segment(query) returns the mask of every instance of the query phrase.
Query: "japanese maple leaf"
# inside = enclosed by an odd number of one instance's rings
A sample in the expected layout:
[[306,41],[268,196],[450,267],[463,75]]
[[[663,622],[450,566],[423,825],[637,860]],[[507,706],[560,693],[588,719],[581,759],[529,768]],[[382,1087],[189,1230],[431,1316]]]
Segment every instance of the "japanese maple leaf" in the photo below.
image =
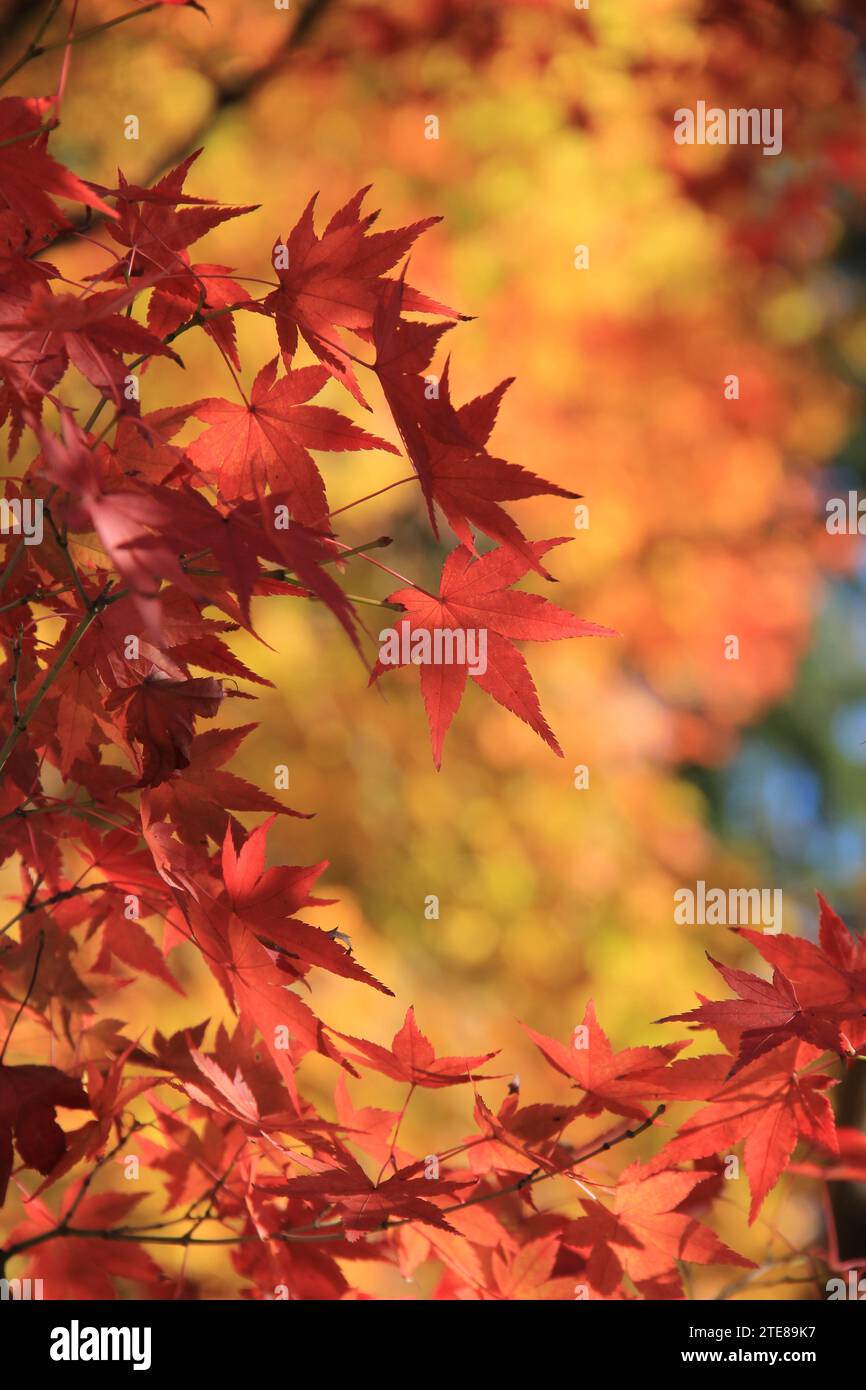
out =
[[728,1074],[732,1076],[749,1062],[794,1037],[837,1052],[840,1056],[849,1055],[855,1051],[839,1024],[853,1011],[847,1006],[824,1006],[820,1009],[803,1008],[793,985],[780,969],[774,971],[772,982],[768,982],[753,974],[726,966],[707,955],[710,961],[738,998],[724,1001],[703,1000],[698,1008],[681,1014],[666,1017],[658,1022],[689,1022],[700,1028],[712,1028],[716,1030],[740,1030],[739,1050]]
[[0,1062],[0,1206],[4,1202],[13,1164],[13,1138],[23,1164],[47,1175],[66,1153],[66,1136],[56,1121],[55,1108],[89,1109],[89,1101],[79,1081],[50,1066],[30,1065],[9,1066]]
[[466,1057],[436,1057],[432,1045],[418,1028],[414,1017],[414,1007],[409,1007],[402,1028],[395,1034],[390,1050],[364,1039],[340,1033],[335,1034],[359,1049],[359,1055],[351,1056],[351,1060],[380,1072],[393,1079],[428,1088],[437,1088],[491,1078],[472,1074],[474,1069],[496,1056],[498,1052]]
[[173,274],[189,270],[186,249],[217,225],[256,210],[254,205],[230,207],[183,192],[183,186],[190,168],[202,152],[200,147],[149,188],[129,183],[122,172],[118,171],[118,186],[112,189],[99,187],[100,193],[117,201],[117,210],[109,230],[112,238],[129,252],[100,274],[99,279],[121,279],[126,282],[150,278],[156,270]]
[[199,866],[188,846],[175,836],[174,827],[169,823],[152,819],[153,814],[147,789],[143,789],[140,802],[142,836],[151,854],[155,870],[161,879],[173,889],[188,893],[198,902],[199,896],[196,880]]
[[300,1112],[285,1109],[285,1087],[274,1067],[265,1059],[254,1055],[254,1028],[240,1018],[231,1036],[222,1024],[218,1027],[214,1053],[204,1053],[201,1046],[207,1024],[179,1032],[166,1039],[157,1030],[154,1035],[152,1052],[137,1046],[130,1055],[133,1062],[152,1069],[163,1070],[182,1081],[186,1090],[198,1103],[260,1130],[275,1130],[307,1140],[326,1136],[339,1137],[340,1126],[324,1120],[306,1103]]
[[545,1168],[551,1175],[570,1165],[571,1153],[563,1148],[557,1151],[557,1143],[564,1129],[582,1113],[579,1106],[534,1105],[520,1108],[518,1094],[508,1093],[495,1115],[476,1092],[474,1114],[482,1138],[475,1134],[469,1138],[467,1156],[470,1168],[479,1175],[502,1172],[524,1174]]
[[352,1145],[370,1156],[383,1169],[391,1163],[392,1155],[396,1166],[406,1166],[412,1164],[413,1156],[393,1141],[399,1113],[368,1106],[356,1108],[352,1102],[344,1072],[341,1070],[334,1092],[335,1111],[341,1126]]
[[104,475],[117,478],[118,483],[129,481],[158,484],[176,476],[188,473],[189,469],[184,450],[170,442],[187,421],[190,407],[183,405],[162,408],[143,415],[124,415],[119,419],[113,444],[103,443],[98,446],[98,454],[109,456]]
[[576,1110],[586,1116],[596,1116],[604,1110],[627,1117],[643,1119],[647,1113],[643,1100],[656,1098],[659,1085],[665,1086],[669,1074],[668,1063],[688,1044],[679,1042],[660,1046],[645,1046],[614,1052],[605,1033],[598,1024],[593,1002],[589,1001],[585,1009],[581,1039],[585,1046],[567,1046],[524,1025],[525,1030],[554,1069],[572,1080],[575,1086],[587,1093]]
[[[403,604],[407,616],[393,629],[395,654],[384,664],[381,653],[371,676],[371,683],[392,665],[420,664],[421,689],[427,713],[435,766],[441,767],[443,740],[458,708],[469,676],[489,695],[528,724],[561,757],[563,752],[542,713],[532,676],[514,642],[520,640],[544,641],[570,637],[615,635],[612,630],[575,617],[540,596],[506,590],[529,571],[529,561],[511,549],[500,547],[475,560],[469,550],[460,546],[448,556],[443,567],[438,597],[416,588],[396,590],[388,599]],[[437,636],[442,645],[448,632],[451,636],[441,650],[452,658],[438,662],[412,656],[412,645],[418,634],[435,654]],[[559,541],[533,542],[533,553],[539,557]],[[463,635],[466,660],[457,660],[461,650],[453,642],[454,633]],[[477,658],[483,636],[487,648],[483,666]],[[466,640],[466,633],[475,635],[474,644]]]
[[549,1301],[573,1300],[576,1279],[573,1275],[554,1275],[554,1269],[562,1246],[557,1232],[526,1243],[515,1250],[506,1252],[494,1251],[491,1258],[493,1281],[492,1298],[510,1301]]
[[589,1254],[585,1275],[591,1288],[603,1296],[613,1294],[626,1274],[638,1290],[650,1298],[681,1298],[682,1290],[676,1263],[723,1264],[754,1269],[754,1263],[726,1247],[710,1229],[676,1208],[688,1198],[696,1186],[706,1178],[703,1173],[665,1171],[654,1175],[635,1163],[620,1176],[610,1209],[600,1201],[581,1201],[588,1214],[569,1224],[563,1242],[569,1247]]
[[116,199],[118,216],[110,231],[114,239],[129,251],[96,278],[137,282],[158,275],[148,306],[147,327],[160,338],[166,337],[194,314],[198,314],[201,328],[219,344],[236,366],[240,366],[237,353],[233,314],[224,311],[232,306],[244,307],[251,299],[247,291],[231,277],[231,267],[203,263],[191,264],[187,248],[214,227],[255,210],[254,206],[228,207],[183,193],[183,185],[190,168],[201,152],[199,148],[150,188],[130,184],[121,173],[117,189],[100,191]]
[[140,749],[140,787],[156,786],[178,769],[188,766],[195,716],[214,717],[224,696],[220,682],[211,678],[194,678],[173,680],[154,668],[151,673],[111,692],[105,700],[106,710],[120,710],[126,736],[138,744]]
[[[797,1074],[796,1067],[804,1049],[798,1041],[789,1041],[778,1051],[758,1057],[732,1077],[711,1090],[709,1103],[695,1113],[649,1165],[650,1170],[717,1153],[727,1154],[738,1141],[745,1140],[744,1161],[751,1192],[750,1222],[755,1219],[765,1198],[786,1167],[800,1136],[835,1153],[838,1149],[832,1108],[824,1093],[836,1080],[824,1074]],[[692,1059],[696,1063],[716,1064],[718,1057]],[[672,1070],[690,1065],[678,1062]],[[689,1098],[686,1084],[683,1098]]]
[[3,292],[0,296],[0,416],[0,423],[10,418],[9,457],[14,458],[25,426],[41,420],[46,397],[60,381],[68,367],[68,359],[61,342],[48,351],[49,339],[44,330],[26,326],[25,316],[31,304],[32,283],[17,276],[10,282],[4,277]]
[[[346,329],[363,334],[371,329],[378,301],[389,283],[383,273],[395,265],[422,232],[442,219],[434,216],[390,232],[369,232],[379,212],[361,214],[360,207],[369,188],[363,188],[332,217],[321,237],[316,235],[313,218],[317,194],[310,201],[284,244],[278,241],[275,251],[283,244],[288,254],[288,266],[283,268],[275,254],[279,287],[263,301],[262,310],[273,315],[284,362],[288,367],[296,351],[299,333],[331,374],[343,383],[361,405],[365,402],[339,329]],[[405,286],[402,299],[406,310],[437,313],[455,319],[460,315]]]
[[121,1052],[107,1069],[90,1063],[87,1068],[88,1104],[95,1117],[65,1137],[67,1150],[60,1162],[53,1166],[45,1180],[31,1197],[37,1197],[69,1172],[81,1161],[87,1159],[93,1160],[104,1152],[118,1117],[135,1098],[152,1089],[155,1083],[152,1077],[138,1077],[124,1082],[124,1070],[134,1046],[123,1039]]
[[202,1075],[202,1082],[198,1084],[187,1081],[184,1086],[189,1095],[195,1100],[211,1109],[223,1111],[242,1122],[258,1126],[260,1118],[256,1098],[245,1081],[238,1066],[233,1077],[227,1074],[214,1059],[192,1049],[190,1055]]
[[92,968],[98,971],[110,972],[112,957],[120,960],[137,974],[142,973],[151,975],[166,984],[182,997],[186,993],[167,967],[163,954],[142,924],[136,920],[128,918],[118,907],[107,916],[103,932],[101,951]]
[[22,229],[43,239],[52,232],[69,226],[69,220],[55,203],[54,198],[62,197],[96,209],[113,219],[115,214],[95,191],[53,158],[47,151],[48,134],[41,129],[45,118],[54,108],[53,98],[23,98],[15,96],[0,99],[0,205],[9,209],[19,219]]
[[273,492],[285,494],[293,519],[308,526],[319,526],[329,514],[324,482],[309,451],[346,451],[379,449],[392,453],[400,452],[393,445],[366,432],[334,409],[304,404],[321,390],[329,376],[324,367],[309,367],[291,371],[277,381],[277,358],[262,367],[253,386],[249,405],[211,398],[197,403],[194,414],[210,426],[187,449],[192,462],[206,477],[213,480],[225,500],[263,496],[267,484]]
[[418,1162],[398,1170],[380,1183],[374,1182],[348,1153],[342,1152],[342,1167],[330,1166],[320,1161],[305,1159],[304,1166],[318,1168],[318,1172],[269,1184],[269,1189],[281,1195],[320,1198],[341,1216],[345,1229],[352,1231],[372,1230],[391,1220],[415,1220],[449,1231],[454,1230],[439,1210],[429,1199],[434,1196],[452,1196],[456,1190],[474,1185],[476,1179],[472,1175],[436,1179],[425,1177],[425,1162]]
[[[296,1108],[300,1103],[295,1078],[296,1065],[307,1052],[316,1051],[344,1066],[348,1064],[326,1034],[323,1024],[310,1007],[285,985],[286,977],[275,964],[274,955],[261,942],[257,933],[237,917],[232,915],[223,938],[226,953],[223,974],[227,977],[238,1013],[257,1028],[290,1093]],[[292,1044],[288,1048],[280,1041],[285,1033]]]
[[122,312],[135,296],[135,290],[107,291],[82,297],[53,293],[45,286],[37,285],[32,289],[31,300],[22,317],[21,328],[26,331],[34,330],[44,335],[46,356],[62,352],[88,381],[119,405],[124,401],[124,385],[129,369],[123,360],[123,354],[142,356],[166,356],[179,363],[178,355],[145,327]]
[[866,968],[866,943],[863,938],[853,935],[842,920],[818,891],[817,895],[820,913],[819,926],[819,940],[821,949],[826,957],[841,970],[850,971]]
[[787,977],[804,1007],[817,1010],[830,1008],[832,1016],[841,1017],[846,1009],[850,1018],[863,1016],[866,991],[866,947],[861,939],[851,934],[844,923],[819,893],[820,925],[818,943],[788,934],[770,934],[739,928],[737,933],[750,941],[767,961]]
[[100,464],[94,457],[83,431],[68,411],[62,409],[60,436],[40,427],[38,433],[42,449],[41,474],[71,494],[66,511],[70,530],[95,530],[103,547],[135,596],[136,602],[148,626],[152,628],[158,623],[158,607],[154,601],[164,577],[184,587],[189,587],[189,581],[180,568],[174,548],[158,532],[167,530],[172,520],[174,500],[169,491],[152,488],[133,488],[117,491],[103,488]]
[[243,741],[259,725],[249,724],[233,728],[208,730],[195,736],[190,744],[188,765],[151,790],[149,800],[154,820],[171,821],[180,837],[189,844],[202,843],[208,836],[218,844],[223,840],[233,811],[264,811],[304,818],[303,813],[282,805],[267,793],[232,772],[222,770],[222,765],[234,756]]
[[232,825],[227,826],[222,847],[222,869],[227,898],[235,914],[256,928],[259,939],[278,955],[280,964],[288,973],[300,975],[310,966],[317,966],[336,974],[363,982],[387,994],[393,993],[366,971],[336,938],[335,933],[322,930],[295,918],[293,914],[302,908],[331,905],[333,900],[311,897],[310,889],[327,866],[327,860],[311,866],[287,866],[264,867],[267,837],[274,820],[274,815],[247,836],[239,851],[235,846]]
[[248,919],[268,921],[275,917],[288,916],[302,907],[331,905],[333,900],[313,898],[308,891],[328,866],[328,861],[305,867],[283,865],[265,868],[267,838],[276,816],[272,815],[246,836],[240,848],[236,848],[231,825],[227,826],[222,845],[222,872],[228,898],[234,911]]
[[[172,515],[161,530],[186,547],[192,533],[201,548],[209,547],[221,573],[209,578],[190,576],[188,581],[211,602],[236,618],[237,612],[226,592],[227,582],[237,597],[241,621],[250,628],[250,599],[254,593],[293,593],[318,599],[326,605],[342,625],[356,648],[360,650],[353,606],[327,567],[340,558],[339,547],[322,529],[313,530],[294,521],[278,527],[276,507],[289,507],[289,498],[277,493],[263,499],[216,507],[186,485],[159,499],[171,508]],[[259,570],[258,556],[276,564],[298,579],[294,585],[268,578],[268,572]],[[161,542],[158,536],[152,543],[158,547]]]
[[231,267],[219,264],[197,263],[188,266],[184,273],[165,277],[154,289],[148,305],[147,328],[160,339],[165,339],[196,313],[200,325],[218,344],[236,367],[240,368],[233,313],[225,311],[243,307],[250,302],[250,296],[244,287],[231,277]]
[[[68,1236],[63,1239],[42,1241],[27,1252],[28,1274],[42,1279],[47,1295],[56,1300],[73,1299],[113,1300],[119,1297],[115,1279],[136,1285],[146,1298],[158,1297],[166,1286],[165,1276],[145,1249],[137,1243],[114,1241],[96,1236]],[[73,1225],[89,1231],[109,1231],[129,1224],[129,1218],[135,1207],[143,1199],[144,1193],[106,1192],[82,1196],[81,1183],[73,1183],[64,1192],[62,1214]],[[59,1217],[40,1198],[33,1198],[26,1205],[26,1219],[11,1232],[11,1241],[33,1240],[45,1236],[57,1227]],[[74,1202],[75,1208],[74,1220],[70,1218]]]
[[[346,1254],[340,1241],[330,1241],[326,1251],[307,1242],[281,1240],[279,1236],[285,1225],[285,1214],[273,1204],[267,1204],[256,1211],[257,1227],[262,1239],[242,1243],[230,1251],[232,1264],[237,1273],[248,1282],[248,1292],[250,1297],[263,1297],[262,1291],[283,1287],[292,1291],[292,1298],[309,1302],[336,1301],[353,1292],[333,1253]],[[258,1194],[252,1193],[249,1200],[254,1202]]]
[[440,335],[451,325],[425,325],[401,319],[401,284],[390,285],[378,308],[373,337],[378,352],[375,367],[408,455],[419,477],[434,535],[439,535],[434,503],[439,505],[461,543],[475,553],[474,527],[523,556],[530,566],[548,578],[537,553],[500,503],[545,494],[574,499],[578,494],[546,481],[525,468],[489,455],[484,447],[492,431],[502,397],[512,380],[505,380],[489,392],[456,409],[451,403],[448,363],[431,399],[427,378],[419,374],[427,368]]

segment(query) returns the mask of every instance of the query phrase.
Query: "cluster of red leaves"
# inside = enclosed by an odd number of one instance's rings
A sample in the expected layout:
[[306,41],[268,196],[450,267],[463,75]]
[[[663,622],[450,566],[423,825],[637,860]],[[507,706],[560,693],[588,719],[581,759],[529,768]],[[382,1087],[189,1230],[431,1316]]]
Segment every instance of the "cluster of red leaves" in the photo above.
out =
[[[338,579],[348,562],[380,563],[337,538],[316,454],[399,450],[332,407],[308,403],[333,379],[361,406],[367,405],[355,368],[369,366],[418,481],[434,536],[443,517],[460,544],[445,558],[438,595],[409,584],[389,595],[411,633],[481,629],[488,635],[488,667],[422,665],[421,682],[436,762],[469,676],[559,752],[516,642],[603,633],[534,594],[512,590],[560,541],[528,541],[504,504],[561,489],[487,451],[505,383],[459,407],[452,404],[448,371],[428,374],[439,341],[461,315],[410,287],[398,265],[432,220],[378,232],[359,192],[317,232],[314,199],[274,254],[275,284],[254,300],[231,267],[190,260],[189,248],[222,221],[250,214],[184,192],[192,157],[152,186],[95,187],[66,170],[47,150],[56,99],[0,101],[0,405],[14,456],[25,438],[34,447],[22,479],[6,485],[0,615],[4,675],[0,857],[20,865],[20,906],[0,932],[0,1009],[7,1023],[0,1061],[0,1201],[17,1172],[35,1169],[45,1181],[25,1184],[26,1216],[5,1238],[5,1260],[22,1257],[52,1297],[115,1297],[119,1278],[151,1298],[179,1291],[146,1250],[148,1243],[224,1239],[250,1297],[339,1298],[352,1293],[346,1267],[361,1259],[394,1265],[407,1280],[429,1259],[440,1265],[436,1297],[489,1299],[680,1297],[682,1263],[748,1265],[699,1220],[722,1190],[720,1157],[742,1140],[754,1215],[804,1137],[827,1177],[863,1167],[862,1151],[838,1153],[826,1066],[859,1053],[864,1041],[864,950],[824,904],[820,943],[751,935],[775,970],[773,982],[718,966],[737,997],[676,1016],[717,1032],[724,1052],[683,1060],[683,1043],[613,1052],[590,1007],[573,1046],[529,1033],[575,1094],[524,1107],[513,1082],[495,1112],[480,1091],[503,1083],[484,1069],[496,1055],[437,1057],[410,1010],[390,1047],[337,1031],[306,1002],[315,969],[389,993],[354,956],[349,940],[298,915],[329,902],[311,894],[326,865],[266,867],[266,836],[275,816],[300,814],[225,767],[255,725],[201,730],[227,698],[255,698],[237,683],[268,684],[234,655],[225,635],[253,627],[253,596],[320,600],[363,654],[364,626]],[[235,1020],[205,1043],[208,1023],[138,1041],[93,1006],[144,971],[182,994],[168,961],[181,941],[200,950]],[[174,343],[188,331],[206,335],[230,372],[240,399],[210,398],[141,412],[135,385],[154,356],[181,363]],[[461,1144],[419,1158],[399,1145],[401,1122],[415,1088],[474,1087],[474,1129]],[[72,283],[44,256],[75,227],[58,198],[104,218],[106,259],[84,283]],[[164,1184],[165,1216],[154,1224],[133,1216],[139,1197],[91,1190],[95,1176],[130,1158]],[[614,1173],[607,1154],[680,1101],[700,1104],[653,1160]],[[244,394],[234,320],[242,312],[272,319],[276,352]],[[346,1081],[372,1070],[408,1087],[400,1112],[355,1107]],[[320,1053],[337,1071],[331,1119],[300,1091],[299,1066],[307,1053]],[[57,1065],[14,1064],[9,1045],[21,1017],[45,1031]],[[540,1183],[569,1182],[584,1215],[537,1203]],[[96,394],[86,419],[58,393],[72,373]],[[8,524],[40,507],[41,542]],[[57,1109],[90,1112],[81,1128],[61,1128]],[[71,1174],[58,1212],[40,1194]],[[174,442],[192,420],[205,426],[189,443]],[[268,816],[249,833],[234,813]],[[301,340],[318,365],[294,364]],[[479,555],[478,532],[495,544]]]

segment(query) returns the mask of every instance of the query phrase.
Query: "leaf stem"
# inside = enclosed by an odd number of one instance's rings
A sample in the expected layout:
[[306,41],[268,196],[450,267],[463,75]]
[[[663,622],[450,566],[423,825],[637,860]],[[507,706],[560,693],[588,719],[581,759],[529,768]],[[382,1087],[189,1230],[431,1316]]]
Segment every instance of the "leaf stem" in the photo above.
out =
[[2,771],[29,723],[39,708],[47,693],[82,640],[105,603],[112,580],[109,583],[81,619],[79,623],[61,650],[53,666],[47,671],[42,683],[22,713],[15,721],[0,750],[0,773]]

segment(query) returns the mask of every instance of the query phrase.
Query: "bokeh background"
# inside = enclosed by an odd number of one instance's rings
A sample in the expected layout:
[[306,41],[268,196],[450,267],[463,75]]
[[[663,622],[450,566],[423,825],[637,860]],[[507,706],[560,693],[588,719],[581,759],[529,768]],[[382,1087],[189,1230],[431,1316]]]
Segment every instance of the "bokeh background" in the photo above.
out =
[[[496,452],[583,494],[590,526],[576,531],[573,503],[538,498],[514,508],[529,534],[574,536],[556,555],[557,602],[619,631],[619,639],[542,645],[526,649],[546,714],[566,753],[563,761],[476,689],[468,693],[435,773],[416,677],[402,672],[374,691],[330,618],[291,601],[260,601],[254,617],[266,646],[242,638],[234,649],[276,686],[257,693],[259,726],[235,770],[271,786],[275,763],[290,766],[290,803],[317,816],[275,826],[270,848],[288,862],[332,861],[326,882],[361,960],[396,991],[395,1002],[341,981],[317,981],[320,1013],[347,1031],[388,1040],[410,1001],[439,1050],[470,1053],[501,1045],[504,1072],[518,1072],[527,1100],[561,1094],[516,1022],[569,1037],[590,996],[617,1047],[676,1036],[650,1023],[716,987],[704,950],[755,969],[755,956],[721,929],[674,925],[673,890],[702,878],[712,885],[781,887],[786,931],[814,934],[816,887],[859,929],[863,922],[866,837],[866,567],[860,539],[826,534],[824,501],[865,483],[863,383],[866,372],[866,136],[862,7],[853,0],[595,0],[582,12],[568,0],[294,0],[284,10],[262,0],[209,0],[206,13],[168,6],[75,47],[55,154],[82,174],[112,185],[117,165],[136,183],[156,177],[202,143],[190,191],[261,210],[212,232],[196,255],[271,279],[270,250],[318,188],[322,221],[363,184],[387,228],[438,212],[445,217],[412,251],[412,283],[476,318],[447,335],[458,402],[515,374],[493,438]],[[357,545],[385,531],[396,538],[387,563],[430,585],[446,550],[431,537],[416,488],[401,487],[343,517],[342,537]],[[749,1231],[744,1179],[721,1209],[722,1238],[760,1260],[808,1240],[822,1221],[806,1182],[783,1183]],[[710,105],[784,108],[784,153],[767,159],[757,147],[679,147],[672,139],[673,110],[704,98]],[[174,959],[187,1001],[147,981],[102,1005],[141,1028],[182,1026],[223,1008],[206,970],[182,947]],[[184,339],[185,376],[159,364],[145,377],[145,408],[232,389],[212,344]],[[415,1097],[401,1137],[419,1153],[435,1151],[468,1129],[468,1099],[455,1090]],[[405,475],[405,459],[360,454],[323,460],[333,506]],[[275,352],[272,325],[249,314],[238,322],[245,381]],[[226,1257],[187,1262],[205,1297],[234,1297],[241,1286]],[[3,67],[29,37],[38,9],[7,3]],[[22,71],[13,90],[35,95],[53,86],[57,54]],[[73,276],[100,264],[92,244],[69,242],[52,258]],[[395,1297],[416,1296],[385,1274],[353,1268],[352,1279]],[[124,13],[120,0],[82,0],[80,26]],[[383,598],[388,577],[357,564],[349,587]],[[854,1193],[845,1228],[863,1246],[866,1227]],[[363,1094],[393,1107],[397,1089],[371,1078]],[[863,1118],[852,1078],[841,1096],[849,1124]],[[720,1272],[699,1272],[697,1295],[717,1291]],[[332,1074],[310,1069],[326,1106]],[[725,400],[724,377],[739,375],[740,400]],[[375,432],[395,435],[373,396]],[[126,115],[139,116],[140,140],[124,139]],[[574,269],[577,244],[589,247],[589,270]],[[336,385],[321,400],[354,409]],[[739,661],[724,659],[728,636],[739,637]],[[440,898],[439,920],[424,918],[429,894]],[[427,116],[439,117],[439,139],[424,138]],[[574,787],[576,766],[589,768],[589,789]]]

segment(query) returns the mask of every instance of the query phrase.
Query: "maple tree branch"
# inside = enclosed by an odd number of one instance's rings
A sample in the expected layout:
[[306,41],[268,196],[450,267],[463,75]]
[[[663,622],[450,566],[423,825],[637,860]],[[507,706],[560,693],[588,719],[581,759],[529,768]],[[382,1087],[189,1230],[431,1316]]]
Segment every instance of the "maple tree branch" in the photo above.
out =
[[45,507],[45,513],[55,537],[56,542],[62,553],[66,564],[70,571],[74,586],[82,601],[85,611],[90,611],[94,605],[84,588],[80,574],[69,553],[67,536],[65,530],[61,533],[56,523],[49,507]]
[[[195,1201],[188,1210],[186,1219],[193,1220],[193,1225],[185,1235],[192,1237],[202,1224],[211,1218],[213,1207],[217,1194],[225,1184],[232,1172],[241,1154],[247,1146],[248,1141],[246,1137],[223,1172],[212,1185],[210,1189]],[[206,1202],[206,1207],[204,1212],[201,1216],[193,1217],[192,1212],[195,1206],[204,1201]],[[187,1240],[188,1244],[193,1242]]]
[[74,585],[64,585],[46,589],[36,589],[27,594],[4,605],[0,605],[0,614],[17,607],[32,603],[41,602],[48,598],[57,596],[70,590]]
[[61,0],[52,0],[49,10],[32,41],[23,54],[0,78],[0,88],[6,84],[13,76],[31,61],[46,54],[76,45],[138,17],[162,8],[161,0],[156,0],[139,8],[93,26],[74,36],[42,44],[40,40],[60,6]]
[[[166,347],[180,336],[195,327],[204,325],[212,319],[241,310],[258,301],[245,300],[233,305],[224,307],[205,314],[198,309],[188,320],[159,340]],[[103,395],[93,409],[84,426],[84,434],[89,433],[110,398]],[[145,353],[126,365],[129,372],[134,371],[152,357],[154,353]],[[0,592],[2,592],[3,580],[0,578]],[[118,412],[118,418],[122,417],[122,412]]]
[[63,0],[51,0],[46,13],[31,41],[20,58],[9,67],[0,77],[0,89],[29,62],[45,50],[40,48],[40,41],[49,26],[61,4]]
[[0,577],[0,593],[2,593],[5,586],[8,581],[12,576],[25,551],[25,541],[22,537],[12,551],[8,559],[5,567]]
[[[56,1228],[20,1242],[0,1252],[0,1272],[4,1268],[6,1260],[34,1246],[59,1237],[98,1239],[123,1243],[150,1244],[179,1247],[230,1246],[261,1239],[257,1232],[231,1234],[221,1237],[195,1237],[194,1233],[205,1219],[217,1220],[213,1217],[197,1218],[187,1232],[171,1235],[157,1233],[155,1228],[118,1227],[110,1229],[86,1229],[73,1227],[68,1224],[83,1195],[80,1191],[63,1221]],[[570,1175],[566,1170],[537,1171],[523,1176],[514,1184],[481,1194],[439,1209],[444,1214],[461,1210],[477,1204],[489,1202],[552,1177]],[[286,1242],[325,1243],[346,1238],[347,1229],[342,1222],[335,1222],[326,1229],[311,1226],[275,1233],[266,1238]],[[583,1162],[643,1133],[666,1109],[662,1104],[639,1125],[581,1155],[573,1162]],[[417,1223],[419,1218],[413,1216],[391,1220],[387,1219],[373,1228],[369,1234]],[[100,1165],[96,1164],[83,1181],[89,1185]],[[128,1139],[128,1134],[102,1162],[108,1161]],[[218,1182],[214,1191],[226,1181],[227,1173]]]
[[[501,1196],[518,1192],[527,1187],[554,1177],[572,1177],[568,1170],[548,1170],[540,1171],[536,1169],[511,1185],[489,1193],[483,1193],[452,1206],[439,1209],[445,1214],[470,1206],[493,1200]],[[614,1139],[605,1141],[587,1152],[572,1160],[572,1168],[575,1164],[582,1163],[607,1151],[625,1141],[637,1137],[651,1127],[654,1123],[667,1109],[664,1103],[657,1105],[657,1109],[639,1125],[632,1129],[628,1129]],[[384,1223],[389,1227],[404,1223],[400,1221]]]
[[0,1064],[2,1064],[15,1028],[29,1000],[35,986],[45,942],[45,933],[40,929],[37,949],[31,978],[25,995],[20,1004],[11,1022],[0,1053]]
[[[20,1241],[0,1250],[0,1278],[5,1274],[6,1266],[9,1259],[58,1237],[83,1234],[72,1229],[69,1224],[96,1176],[106,1164],[110,1162],[125,1145],[134,1134],[147,1127],[149,1122],[134,1119],[128,1131],[121,1136],[113,1148],[100,1155],[95,1161],[93,1166],[83,1178],[79,1188],[68,1209],[56,1227]],[[161,1084],[158,1078],[153,1084]]]
[[26,916],[45,909],[59,902],[81,895],[111,886],[101,882],[89,885],[76,885],[68,889],[59,891],[47,899],[37,902],[35,898],[35,890],[29,896],[21,910],[0,929],[0,936],[4,935],[19,921]]
[[109,588],[113,580],[109,583],[82,618],[74,631],[64,645],[52,667],[47,671],[41,684],[22,713],[14,721],[10,731],[0,750],[0,772],[4,768],[22,735],[40,706],[42,701],[105,604]]
[[13,665],[10,683],[10,699],[13,711],[13,716],[16,721],[20,716],[20,712],[18,700],[18,679],[21,654],[22,626],[19,622],[13,645]]

